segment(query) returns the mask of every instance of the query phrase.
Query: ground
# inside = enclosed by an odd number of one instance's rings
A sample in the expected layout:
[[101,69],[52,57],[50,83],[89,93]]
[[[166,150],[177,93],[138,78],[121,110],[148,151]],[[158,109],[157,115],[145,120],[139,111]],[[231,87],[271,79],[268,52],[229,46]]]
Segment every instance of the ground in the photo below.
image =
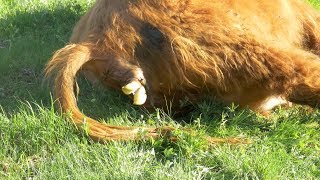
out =
[[[66,44],[71,33],[72,28],[81,15],[89,8],[94,0],[5,0],[0,2],[0,179],[60,179],[65,178],[74,179],[199,179],[320,179],[320,111],[299,106],[295,106],[289,109],[276,109],[267,119],[248,110],[241,110],[234,105],[224,106],[216,102],[205,100],[198,104],[193,104],[195,110],[184,118],[173,119],[171,114],[165,114],[159,108],[152,112],[131,105],[130,100],[120,93],[98,87],[92,87],[85,79],[80,79],[81,93],[78,106],[87,114],[112,124],[154,126],[172,125],[178,128],[187,128],[191,130],[191,135],[186,134],[179,130],[175,133],[181,140],[175,143],[168,142],[164,139],[153,141],[131,142],[124,143],[114,142],[102,145],[91,141],[84,132],[79,132],[68,122],[54,110],[50,90],[43,81],[43,69],[45,64],[55,51]],[[207,135],[222,137],[237,137],[250,139],[253,144],[235,145],[225,144],[210,146],[202,139]],[[315,7],[320,5],[320,0],[312,0]]]

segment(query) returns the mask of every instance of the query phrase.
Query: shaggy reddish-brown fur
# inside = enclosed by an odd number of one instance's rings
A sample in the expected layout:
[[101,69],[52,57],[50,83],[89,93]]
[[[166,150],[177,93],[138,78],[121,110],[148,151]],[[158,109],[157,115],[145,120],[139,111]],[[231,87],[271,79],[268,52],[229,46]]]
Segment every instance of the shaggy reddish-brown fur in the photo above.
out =
[[[148,99],[144,106],[151,106],[164,107],[168,101],[174,106],[179,106],[179,100],[185,97],[192,101],[196,101],[202,97],[208,95],[225,103],[236,103],[243,107],[248,107],[260,113],[265,113],[275,105],[290,102],[309,105],[314,107],[320,104],[320,14],[304,1],[300,0],[278,0],[268,1],[246,0],[97,0],[94,6],[83,16],[74,29],[73,34],[68,45],[56,52],[46,67],[46,74],[54,79],[54,96],[59,99],[63,112],[72,112],[72,122],[82,128],[84,121],[89,128],[89,135],[96,140],[116,140],[139,139],[139,131],[143,130],[147,132],[144,137],[156,137],[171,130],[171,128],[158,129],[154,128],[109,126],[98,122],[82,114],[77,107],[74,91],[75,78],[78,71],[83,71],[90,80],[99,81],[108,86],[118,89],[132,81],[137,81],[146,87]],[[226,141],[222,139],[210,139],[214,141]]]

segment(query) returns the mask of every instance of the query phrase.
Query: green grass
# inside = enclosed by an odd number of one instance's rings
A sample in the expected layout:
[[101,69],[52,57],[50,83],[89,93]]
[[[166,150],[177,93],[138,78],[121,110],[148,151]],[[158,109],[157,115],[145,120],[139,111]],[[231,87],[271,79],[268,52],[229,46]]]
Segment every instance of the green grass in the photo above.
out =
[[[178,131],[176,133],[182,140],[176,143],[171,143],[164,140],[121,143],[114,142],[103,145],[91,141],[85,134],[78,131],[68,122],[54,111],[48,87],[42,85],[43,75],[42,71],[45,64],[55,50],[59,49],[68,41],[72,28],[81,15],[89,8],[94,0],[1,0],[0,5],[0,163],[0,179],[115,179],[254,179],[320,179],[320,110],[310,111],[304,107],[297,106],[287,110],[278,108],[267,120],[247,110],[241,110],[233,106],[225,107],[210,101],[205,101],[194,105],[196,110],[187,117],[181,118],[175,121],[160,110],[150,113],[143,109],[133,107],[128,99],[119,93],[97,87],[92,87],[86,80],[81,80],[81,87],[80,106],[85,113],[97,118],[104,118],[108,123],[126,125],[172,125],[176,127],[186,127],[192,129],[193,134],[189,135]],[[203,134],[221,137],[242,137],[251,139],[255,143],[248,145],[217,145],[209,148],[202,138]],[[320,1],[314,0],[312,5],[319,6]]]

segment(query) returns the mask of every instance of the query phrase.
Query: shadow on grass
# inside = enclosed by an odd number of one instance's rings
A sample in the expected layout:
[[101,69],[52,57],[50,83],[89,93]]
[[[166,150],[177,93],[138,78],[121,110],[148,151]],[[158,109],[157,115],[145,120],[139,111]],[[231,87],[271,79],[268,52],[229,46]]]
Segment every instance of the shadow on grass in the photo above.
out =
[[32,8],[24,7],[16,8],[12,7],[13,11],[0,20],[0,39],[12,39],[23,36],[30,36],[36,38],[40,38],[44,40],[53,40],[60,36],[62,41],[66,42],[71,32],[73,26],[84,12],[86,7],[82,5],[75,3],[70,2],[63,4],[54,4],[50,6],[46,7]]

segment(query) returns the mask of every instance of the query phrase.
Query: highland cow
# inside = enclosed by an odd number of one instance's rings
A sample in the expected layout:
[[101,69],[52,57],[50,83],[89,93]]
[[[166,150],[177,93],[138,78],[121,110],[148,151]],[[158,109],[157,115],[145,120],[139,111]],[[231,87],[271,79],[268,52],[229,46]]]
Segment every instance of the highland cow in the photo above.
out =
[[[171,102],[173,108],[178,108],[180,100],[186,97],[192,102],[196,102],[205,96],[211,97],[224,103],[235,103],[242,107],[251,109],[259,113],[266,114],[275,106],[291,102],[316,107],[320,102],[320,14],[306,2],[302,0],[278,0],[268,1],[246,0],[97,0],[93,7],[82,17],[75,27],[69,44],[56,52],[46,67],[46,75],[53,79],[54,96],[58,99],[63,112],[72,112],[71,121],[81,128],[85,122],[89,129],[89,134],[93,139],[101,141],[110,140],[128,140],[152,137],[156,138],[163,134],[170,132],[172,128],[127,127],[106,125],[87,117],[78,109],[74,93],[75,77],[81,70],[90,81],[98,81],[107,86],[122,91],[126,94],[133,97],[133,103],[150,107],[165,107],[167,103]],[[207,138],[211,141],[230,141],[221,139]],[[142,138],[139,134],[141,130],[146,132]]]

